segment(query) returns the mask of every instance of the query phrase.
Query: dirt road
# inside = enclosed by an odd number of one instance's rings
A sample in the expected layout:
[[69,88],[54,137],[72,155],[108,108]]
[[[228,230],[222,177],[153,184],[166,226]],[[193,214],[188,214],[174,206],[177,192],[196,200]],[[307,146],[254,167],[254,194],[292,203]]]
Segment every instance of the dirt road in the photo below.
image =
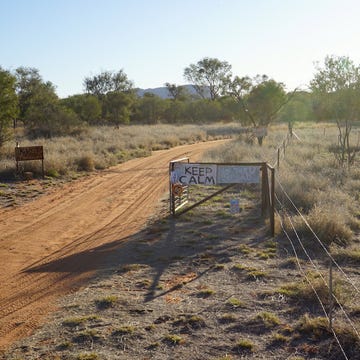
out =
[[155,211],[155,207],[168,188],[168,161],[187,155],[193,161],[198,160],[203,151],[221,143],[220,141],[179,147],[166,151],[155,152],[151,157],[133,160],[105,171],[68,184],[21,207],[10,210],[0,210],[0,349],[4,349],[16,339],[27,336],[44,321],[44,317],[56,308],[56,299],[65,294],[78,289],[85,280],[91,276],[105,257],[130,235],[140,230]]

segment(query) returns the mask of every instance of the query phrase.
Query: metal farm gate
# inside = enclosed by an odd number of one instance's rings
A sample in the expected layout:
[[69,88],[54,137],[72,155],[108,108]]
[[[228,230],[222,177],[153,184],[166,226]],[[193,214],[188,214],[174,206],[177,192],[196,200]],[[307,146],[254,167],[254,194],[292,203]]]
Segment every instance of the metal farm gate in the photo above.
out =
[[[261,208],[262,216],[269,216],[271,234],[274,236],[275,229],[274,216],[274,206],[275,168],[264,162],[242,163],[191,163],[188,157],[170,161],[169,167],[170,213],[173,215],[181,214],[201,204],[237,184],[260,184],[261,188]],[[222,188],[209,196],[190,206],[180,211],[188,202],[189,196],[189,185],[220,185]]]

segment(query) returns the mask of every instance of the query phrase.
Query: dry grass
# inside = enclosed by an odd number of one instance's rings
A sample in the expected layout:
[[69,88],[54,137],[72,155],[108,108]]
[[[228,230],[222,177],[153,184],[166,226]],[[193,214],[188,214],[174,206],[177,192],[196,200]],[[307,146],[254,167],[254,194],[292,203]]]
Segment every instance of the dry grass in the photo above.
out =
[[[315,308],[320,307],[319,298],[324,306],[329,306],[330,300],[328,281],[326,278],[327,274],[323,274],[322,277],[317,273],[308,272],[307,276],[307,280],[305,280],[284,284],[278,289],[275,292],[284,296],[293,302]],[[345,283],[337,277],[333,281],[333,295],[339,302],[339,304],[345,305],[349,294]],[[314,290],[316,291],[317,296],[315,295]]]
[[[45,327],[32,337],[14,346],[6,359],[24,358],[33,360],[46,353],[50,358],[77,359],[134,359],[139,358],[170,359],[260,359],[327,359],[343,358],[340,350],[328,328],[328,319],[321,317],[320,305],[310,285],[299,279],[297,260],[285,257],[280,235],[275,241],[266,235],[266,224],[260,217],[258,189],[240,189],[236,195],[248,204],[240,214],[219,217],[219,211],[229,211],[227,205],[234,194],[230,192],[175,219],[165,218],[121,245],[112,263],[84,290],[64,300],[64,306]],[[348,195],[356,192],[360,174],[357,170],[340,177],[342,169],[328,167],[332,160],[324,144],[320,143],[320,157],[309,141],[310,152],[300,149],[303,168],[307,175],[301,178],[302,187],[287,188],[292,196],[303,199],[303,211],[308,220],[324,238],[335,256],[343,262],[358,264],[359,255],[355,246],[345,249],[335,246],[338,239],[348,239],[349,233],[356,224],[356,209],[359,200]],[[246,149],[232,152],[231,162],[271,157],[286,130],[280,127],[280,134],[270,134],[262,148],[237,142],[229,148]],[[335,313],[334,329],[349,358],[360,359],[360,340],[336,308]],[[299,166],[292,148],[300,145],[295,142],[288,148],[287,157],[291,166],[283,160],[279,179],[285,184],[296,184]],[[359,306],[350,302],[356,302],[346,289],[344,284],[334,276],[334,293],[344,307],[351,310],[354,318],[359,318]],[[329,306],[329,294],[327,286],[317,273],[307,273],[325,306]],[[313,139],[322,134],[322,128],[314,127],[310,132]],[[307,200],[304,195],[316,181],[317,189]],[[236,158],[243,150],[246,154],[254,152],[252,159]],[[327,265],[318,262],[326,281],[328,272]],[[107,300],[114,300],[105,309],[96,305]],[[137,252],[139,245],[146,254],[146,258]],[[227,156],[225,147],[217,161]],[[319,165],[323,160],[328,168],[323,168]],[[353,277],[358,284],[356,267]],[[328,126],[326,133],[329,137],[332,129]],[[341,205],[335,207],[336,199],[340,199]],[[307,138],[299,130],[297,135]],[[69,302],[78,306],[66,306]]]
[[[288,220],[285,220],[285,227],[288,232],[292,231],[294,226],[299,237],[304,240],[308,248],[322,248],[318,239],[320,239],[323,245],[329,248],[330,244],[335,244],[343,246],[349,245],[353,235],[353,233],[347,224],[347,220],[343,213],[335,209],[317,207],[316,205],[305,217],[310,227],[306,224],[301,216],[294,216],[291,225]],[[315,237],[314,232],[317,236],[317,238]]]
[[[281,254],[281,245],[266,234],[266,225],[260,215],[258,188],[252,194],[249,189],[244,189],[236,195],[248,204],[241,213],[220,220],[217,216],[218,209],[223,208],[235,195],[233,190],[226,192],[210,206],[204,204],[192,210],[191,217],[162,218],[121,244],[101,272],[80,291],[65,298],[62,307],[46,325],[30,338],[24,340],[14,346],[6,356],[6,360],[24,359],[36,360],[46,353],[49,359],[60,359],[73,360],[78,358],[117,359],[182,359],[187,360],[214,359],[290,359],[296,351],[298,358],[326,360],[329,343],[338,352],[337,346],[319,318],[319,306],[309,286],[299,280],[299,273],[290,258],[285,264]],[[334,325],[348,353],[353,354],[359,343],[348,325],[340,327],[342,319],[337,315]],[[312,279],[325,304],[328,304],[328,291],[315,274],[308,274]],[[335,295],[341,300],[345,293],[334,279]],[[265,260],[258,257],[261,252],[273,255]],[[144,250],[148,256],[143,257]]]
[[[338,131],[335,125],[329,124],[298,124],[294,129],[300,140],[294,138],[286,149],[285,158],[281,149],[280,167],[275,170],[279,181],[276,185],[276,190],[280,202],[296,215],[296,210],[291,202],[300,210],[314,231],[327,246],[333,243],[345,246],[350,243],[354,235],[360,228],[360,194],[360,183],[359,158],[352,169],[348,171],[339,165],[333,153],[330,152],[331,145],[337,142]],[[262,147],[248,144],[241,137],[237,140],[218,149],[211,151],[206,155],[206,161],[231,162],[266,161],[271,164],[276,164],[277,156],[277,148],[281,145],[286,134],[286,127],[277,126],[270,129]],[[300,237],[313,241],[313,234],[304,223],[301,217],[297,216],[293,220]],[[287,224],[287,229],[291,231],[291,226]],[[283,193],[281,186],[285,189],[286,194]],[[355,128],[354,136],[358,133]]]
[[[352,249],[346,249],[335,247],[334,246],[331,250],[332,255],[336,261],[338,263],[342,265],[360,265],[360,251],[358,248]],[[356,246],[357,247],[357,243]]]
[[[91,171],[95,169],[104,169],[135,157],[141,157],[150,155],[151,151],[165,149],[179,145],[223,138],[229,138],[240,132],[241,125],[236,123],[224,124],[219,123],[208,125],[138,125],[122,126],[118,128],[105,126],[101,127],[89,127],[76,136],[60,137],[49,139],[40,138],[35,140],[28,140],[22,133],[21,129],[17,129],[15,138],[21,146],[44,145],[45,169],[48,176],[56,177],[79,171]],[[15,171],[14,151],[15,143],[9,142],[1,149],[0,156],[1,161],[0,174],[3,178],[12,178]],[[39,161],[35,162],[20,162],[23,171],[31,170],[38,176],[41,172],[41,165]]]

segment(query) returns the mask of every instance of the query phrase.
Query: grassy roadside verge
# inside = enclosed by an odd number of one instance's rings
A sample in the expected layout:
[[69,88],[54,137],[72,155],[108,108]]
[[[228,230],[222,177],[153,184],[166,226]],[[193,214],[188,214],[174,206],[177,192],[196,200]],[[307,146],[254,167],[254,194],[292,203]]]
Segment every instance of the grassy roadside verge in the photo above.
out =
[[[59,312],[36,334],[13,347],[6,359],[114,359],[211,359],[218,360],[243,358],[252,359],[334,359],[342,356],[312,291],[299,274],[295,261],[280,235],[275,239],[268,238],[266,222],[259,216],[258,192],[256,188],[238,187],[175,220],[164,216],[152,222],[147,229],[135,235],[107,259],[97,277],[81,291],[64,299]],[[359,340],[354,331],[338,320],[334,329],[350,359],[359,359]],[[359,308],[343,282],[336,282],[336,295],[359,326]],[[328,294],[318,275],[305,266],[325,305],[329,304]],[[230,198],[241,199],[241,214],[229,214]],[[256,155],[258,147],[250,148],[256,156],[269,155],[275,148],[268,137],[270,148],[260,148],[261,155]],[[358,285],[356,260],[354,256],[355,267],[347,269]],[[328,270],[319,258],[319,270],[325,277]],[[194,197],[203,196],[203,190],[194,189]],[[286,159],[295,161],[296,156],[289,152]],[[309,142],[305,148],[311,152],[314,148]],[[319,152],[330,161],[331,154]],[[319,158],[315,147],[314,163]],[[229,152],[221,151],[221,157]]]
[[[270,270],[276,263],[276,245],[271,242],[267,235],[266,225],[259,215],[257,190],[238,188],[210,201],[177,219],[161,216],[150,223],[147,229],[135,235],[110,255],[95,279],[80,292],[66,297],[61,304],[61,310],[52,317],[44,328],[39,330],[34,336],[21,342],[11,349],[5,359],[37,359],[43,357],[50,359],[140,359],[144,358],[165,359],[215,359],[242,354],[256,354],[264,348],[274,329],[273,325],[268,327],[256,322],[254,309],[260,318],[264,313],[272,312],[272,306],[278,306],[276,301],[271,305],[256,295],[255,288],[265,290],[270,279],[278,279]],[[241,213],[230,215],[229,206],[232,197],[241,197]],[[197,199],[204,194],[202,189],[194,189],[192,196]],[[253,328],[249,334],[244,323],[251,323]],[[264,330],[262,341],[255,332]],[[162,208],[162,215],[168,209]]]
[[[44,145],[45,171],[47,176],[54,178],[80,172],[104,169],[136,157],[148,156],[152,151],[171,148],[179,145],[224,138],[230,138],[237,135],[242,127],[237,123],[223,124],[219,123],[210,125],[183,125],[179,126],[163,125],[141,125],[123,126],[118,128],[110,127],[90,127],[76,136],[68,137],[58,137],[50,139],[38,139],[30,141],[23,136],[20,129],[17,130],[16,140],[21,146]],[[1,151],[0,178],[13,178],[15,170],[14,151],[15,143],[8,143]],[[21,162],[22,171],[33,171],[36,176],[40,175],[40,165],[35,162]]]
[[[341,353],[327,327],[326,319],[321,316],[321,310],[309,287],[303,282],[291,256],[285,252],[281,245],[281,239],[273,239],[268,236],[268,225],[260,215],[258,188],[238,186],[209,201],[176,219],[165,217],[167,199],[164,200],[160,216],[150,222],[147,228],[133,236],[111,253],[93,280],[80,291],[65,297],[61,302],[59,311],[48,319],[47,324],[32,336],[14,345],[3,357],[7,360],[24,359],[28,360],[45,359],[83,360],[88,359],[108,360],[117,359],[193,359],[232,360],[240,358],[253,359],[318,359],[341,358]],[[335,330],[344,344],[351,359],[358,359],[359,341],[354,333],[345,327],[337,326]],[[229,209],[232,198],[240,198],[241,213],[231,214]],[[194,188],[191,198],[196,199],[205,195],[204,190]]]
[[[18,129],[16,138],[21,146],[44,145],[45,180],[41,179],[41,161],[20,162],[21,173],[17,175],[14,157],[14,144],[8,143],[0,151],[0,207],[13,207],[35,198],[52,188],[95,171],[99,171],[134,158],[149,156],[152,151],[166,149],[180,145],[212,140],[235,137],[239,134],[241,127],[239,123],[222,124],[215,124],[198,126],[194,125],[170,126],[172,125],[123,126],[118,128],[110,127],[91,127],[77,136],[71,137],[61,137],[50,139],[39,139],[31,141],[20,134],[22,130]],[[30,181],[24,181],[24,172],[32,172],[34,180]]]

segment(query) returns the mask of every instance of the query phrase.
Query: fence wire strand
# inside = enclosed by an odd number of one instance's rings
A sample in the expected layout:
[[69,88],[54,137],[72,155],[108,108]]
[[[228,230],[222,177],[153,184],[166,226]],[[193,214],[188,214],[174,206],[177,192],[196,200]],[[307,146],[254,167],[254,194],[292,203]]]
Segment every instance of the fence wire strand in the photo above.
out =
[[[330,323],[330,318],[320,297],[310,280],[306,274],[302,267],[295,247],[292,241],[283,224],[283,222],[280,214],[276,211],[280,219],[280,222],[282,230],[285,235],[289,241],[294,252],[299,269],[302,274],[312,289],[317,299],[318,300],[324,314],[329,323]],[[349,360],[344,350],[336,333],[332,327],[330,329],[343,355],[346,360]]]
[[[312,234],[323,249],[330,260],[334,264],[350,285],[354,288],[357,293],[360,293],[359,289],[357,287],[330,253],[319,237],[312,228],[309,223],[284,188],[277,176],[276,177],[276,182],[283,193]],[[281,214],[276,210],[275,210],[280,220],[281,227],[292,248],[300,271],[312,289],[330,325],[330,318],[320,297],[303,268],[302,267],[294,243],[285,228]],[[330,288],[318,267],[311,258],[302,241],[291,220],[291,216],[285,212],[297,240],[309,261],[321,278],[330,293]],[[331,293],[332,297],[341,310],[359,340],[360,340],[360,335],[353,322],[334,293]],[[330,329],[345,359],[349,359],[348,358],[334,330],[331,325]],[[280,155],[283,154],[282,158],[286,158],[283,152],[279,153],[280,149],[289,143],[289,140],[288,143],[284,142],[282,144],[277,150],[277,158],[273,166],[279,165]],[[275,198],[281,209],[285,209],[285,205],[280,201],[278,196],[275,192]],[[300,139],[296,135],[296,139]]]
[[333,263],[344,276],[346,279],[356,291],[358,293],[360,293],[360,291],[357,287],[344,271],[342,268],[330,253],[327,249],[326,247],[312,228],[308,222],[305,217],[298,208],[288,194],[281,183],[278,178],[276,178],[276,182],[280,187],[283,193],[292,205],[297,213],[299,215],[313,235],[325,252],[326,254]]
[[[295,228],[290,216],[286,214],[287,218],[296,237],[298,242],[300,245],[306,256],[313,267],[319,275],[327,288],[330,292],[330,288],[325,279],[323,275],[316,264],[314,262],[309,254],[306,249],[302,241],[301,240],[299,235]],[[360,335],[353,322],[348,315],[345,310],[341,303],[334,293],[332,293],[332,296],[341,310],[345,317],[348,322],[356,334],[359,340],[360,340]],[[278,198],[276,194],[275,195],[276,199],[280,205],[283,205]]]

